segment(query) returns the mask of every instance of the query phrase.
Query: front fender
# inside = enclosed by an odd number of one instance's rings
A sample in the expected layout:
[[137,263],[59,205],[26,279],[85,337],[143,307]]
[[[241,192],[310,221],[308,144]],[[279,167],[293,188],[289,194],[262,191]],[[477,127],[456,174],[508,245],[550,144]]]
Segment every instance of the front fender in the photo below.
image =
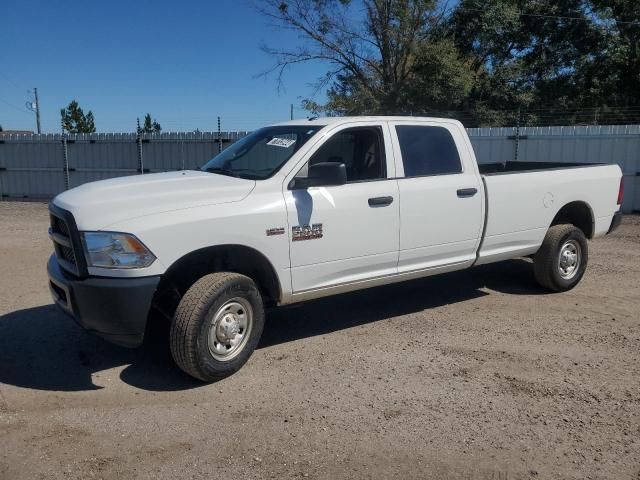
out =
[[[171,265],[192,252],[206,248],[223,245],[237,245],[250,248],[260,253],[270,262],[274,269],[281,287],[283,302],[287,299],[291,291],[289,248],[289,229],[286,216],[286,208],[282,194],[267,193],[252,195],[243,201],[231,204],[198,207],[177,211],[164,212],[118,223],[110,226],[110,230],[133,233],[151,250],[158,260],[158,267],[164,273]],[[280,229],[276,235],[266,233],[273,229]]]

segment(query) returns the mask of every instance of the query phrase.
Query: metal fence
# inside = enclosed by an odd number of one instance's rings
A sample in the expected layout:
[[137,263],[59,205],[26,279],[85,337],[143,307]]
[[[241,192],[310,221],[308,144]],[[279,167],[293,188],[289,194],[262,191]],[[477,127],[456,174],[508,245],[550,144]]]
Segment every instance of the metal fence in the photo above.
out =
[[92,181],[122,176],[198,168],[217,153],[248,133],[246,132],[182,132],[178,133],[144,134],[139,136],[134,133],[114,134],[86,134],[64,135],[59,134],[9,135],[0,135],[0,195],[5,198],[50,198],[67,189]]
[[573,163],[617,163],[621,167],[624,177],[625,194],[623,206],[623,212],[640,211],[640,125],[628,125],[624,126],[591,126],[527,127],[476,128],[468,130],[479,164],[500,161],[513,161]]
[[[153,134],[84,134],[64,136],[59,134],[37,135],[0,135],[0,195],[4,198],[50,198],[66,189],[91,181],[121,176],[195,168],[201,165],[217,153],[248,132],[185,132]],[[592,126],[570,127],[476,128],[468,130],[479,162],[532,161],[607,163],[618,163],[623,170],[625,181],[625,201],[623,207],[624,212],[640,211],[640,125],[626,126]]]

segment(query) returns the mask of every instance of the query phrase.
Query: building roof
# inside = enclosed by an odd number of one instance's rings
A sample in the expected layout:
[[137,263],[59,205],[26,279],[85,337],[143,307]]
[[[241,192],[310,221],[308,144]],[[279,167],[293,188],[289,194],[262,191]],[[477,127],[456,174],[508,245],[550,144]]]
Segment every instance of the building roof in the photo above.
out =
[[29,130],[2,130],[4,131],[0,131],[0,135],[29,135],[34,134],[34,132]]

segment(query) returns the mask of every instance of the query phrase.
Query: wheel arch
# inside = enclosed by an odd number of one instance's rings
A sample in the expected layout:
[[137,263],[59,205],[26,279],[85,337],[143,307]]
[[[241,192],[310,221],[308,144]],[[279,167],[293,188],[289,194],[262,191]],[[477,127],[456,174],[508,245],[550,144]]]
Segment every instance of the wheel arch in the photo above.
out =
[[572,224],[581,230],[588,239],[592,239],[594,234],[595,226],[595,218],[591,208],[585,201],[574,201],[566,204],[558,210],[549,227],[560,224]]
[[[274,305],[280,302],[282,295],[282,290],[279,278],[272,264],[264,254],[253,248],[237,244],[226,244],[206,247],[188,253],[173,262],[163,275],[156,293],[157,298],[156,307],[160,302],[167,314],[171,314],[177,305],[180,297],[200,278],[206,274],[225,271],[246,275],[256,283],[267,305]],[[173,301],[166,302],[166,296],[173,297]]]

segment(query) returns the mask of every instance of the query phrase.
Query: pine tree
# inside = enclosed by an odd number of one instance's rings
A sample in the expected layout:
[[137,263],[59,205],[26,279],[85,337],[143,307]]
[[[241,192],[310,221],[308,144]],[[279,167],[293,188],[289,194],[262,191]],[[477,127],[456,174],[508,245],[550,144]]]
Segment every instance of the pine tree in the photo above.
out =
[[61,118],[63,131],[64,130],[69,133],[94,133],[96,130],[94,116],[91,110],[85,115],[82,108],[81,108],[76,100],[72,100],[66,108],[61,109]]
[[151,116],[148,112],[145,116],[143,126],[141,130],[144,133],[161,133],[161,125],[154,118],[153,121]]

